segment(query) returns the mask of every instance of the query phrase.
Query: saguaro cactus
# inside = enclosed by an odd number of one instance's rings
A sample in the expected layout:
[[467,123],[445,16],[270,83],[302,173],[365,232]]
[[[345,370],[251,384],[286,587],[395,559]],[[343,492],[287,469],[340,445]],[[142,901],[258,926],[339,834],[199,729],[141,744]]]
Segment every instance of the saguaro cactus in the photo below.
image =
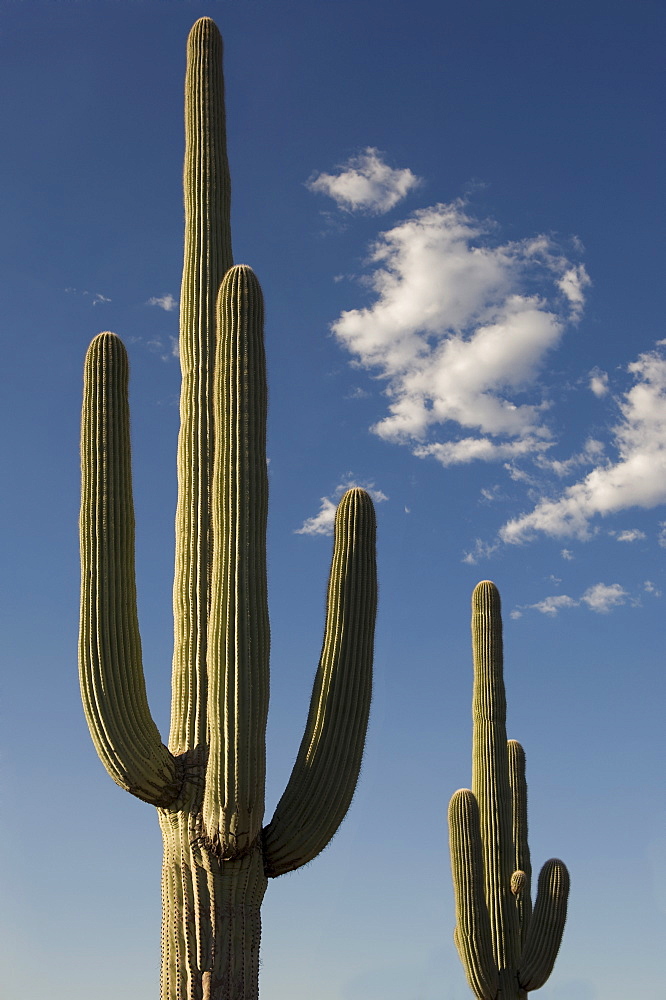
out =
[[316,857],[334,835],[349,806],[358,776],[369,712],[376,591],[374,510],[363,490],[349,489],[338,506],[328,595],[325,637],[306,728],[293,772],[271,822],[263,829],[269,638],[265,544],[267,484],[265,441],[266,391],[262,292],[250,267],[232,266],[229,227],[229,177],[226,157],[220,34],[212,21],[205,17],[195,24],[189,36],[186,86],[185,241],[180,350],[183,377],[178,461],[172,722],[168,746],[163,745],[147,705],[136,606],[126,351],[118,337],[108,331],[94,338],[85,362],[82,440],[80,679],[84,706],[93,741],[108,772],[120,786],[157,807],[163,839],[162,1000],[254,1000],[258,994],[259,911],[268,879],[297,868]]
[[532,912],[530,892],[531,870],[527,833],[527,798],[524,751],[518,742],[506,740],[506,702],[503,675],[502,623],[499,593],[493,582],[479,582],[472,596],[472,631],[474,670],[472,790],[462,789],[453,794],[449,808],[450,848],[456,908],[455,940],[471,989],[479,1000],[519,1000],[544,985],[552,969],[560,945],[566,914],[570,878],[564,863],[557,859],[547,861],[540,872],[535,906]]

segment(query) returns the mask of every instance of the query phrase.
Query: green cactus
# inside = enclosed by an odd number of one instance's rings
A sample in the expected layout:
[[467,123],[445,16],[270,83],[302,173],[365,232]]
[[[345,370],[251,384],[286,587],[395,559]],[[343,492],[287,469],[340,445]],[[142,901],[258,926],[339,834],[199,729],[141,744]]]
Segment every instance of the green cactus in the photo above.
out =
[[462,789],[453,794],[449,808],[450,849],[456,909],[455,942],[471,988],[478,1000],[520,1000],[544,984],[552,970],[559,949],[566,916],[570,877],[564,863],[557,859],[547,861],[540,872],[535,907],[532,913],[530,893],[531,869],[527,833],[527,795],[524,751],[518,742],[506,740],[506,702],[503,677],[502,625],[499,593],[493,583],[485,581],[478,584],[472,596],[472,633],[474,666],[472,790]]
[[268,879],[305,865],[328,844],[348,810],[359,772],[369,711],[376,594],[375,521],[371,499],[361,489],[351,489],[342,497],[337,512],[324,641],[306,729],[292,774],[271,822],[263,829],[269,638],[266,581],[267,478],[265,445],[266,391],[262,292],[250,267],[232,266],[229,227],[229,178],[226,155],[220,35],[214,23],[206,17],[196,22],[189,36],[186,85],[185,242],[180,349],[183,376],[178,460],[172,721],[168,747],[163,745],[148,708],[141,660],[134,573],[134,521],[131,483],[127,356],[120,339],[108,332],[95,337],[86,357],[82,422],[82,447],[80,680],[87,721],[100,758],[118,785],[157,807],[164,840],[161,996],[165,1000],[250,1000],[257,997],[260,908]]

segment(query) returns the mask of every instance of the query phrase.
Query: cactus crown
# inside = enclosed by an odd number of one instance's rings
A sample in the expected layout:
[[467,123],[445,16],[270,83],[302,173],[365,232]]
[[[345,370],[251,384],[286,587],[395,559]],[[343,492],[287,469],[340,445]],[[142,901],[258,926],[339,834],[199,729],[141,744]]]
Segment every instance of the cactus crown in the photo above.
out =
[[359,489],[350,489],[338,504],[323,648],[300,752],[272,821],[263,829],[269,638],[266,580],[266,526],[268,495],[266,448],[267,391],[263,339],[263,298],[257,278],[249,267],[232,265],[229,216],[230,188],[226,149],[221,36],[210,17],[195,23],[188,40],[185,98],[185,247],[180,320],[181,391],[174,594],[174,645],[171,728],[168,747],[163,745],[148,708],[141,659],[134,575],[134,535],[126,352],[118,337],[106,332],[93,339],[85,363],[82,446],[80,679],[85,712],[98,755],[117,784],[158,808],[165,841],[162,1000],[250,1000],[257,995],[259,909],[267,878],[292,870],[314,858],[333,837],[351,801],[359,772],[369,711],[376,591],[374,508],[368,494]]
[[552,969],[559,948],[566,915],[569,886],[568,870],[558,858],[547,861],[540,872],[535,906],[533,911],[530,896],[531,866],[527,835],[527,795],[524,751],[518,742],[506,739],[506,700],[504,687],[501,607],[499,592],[493,583],[485,580],[477,585],[472,596],[472,636],[474,669],[472,790],[462,789],[453,795],[449,808],[450,848],[456,906],[455,940],[471,988],[479,1000],[518,1000],[544,984]]

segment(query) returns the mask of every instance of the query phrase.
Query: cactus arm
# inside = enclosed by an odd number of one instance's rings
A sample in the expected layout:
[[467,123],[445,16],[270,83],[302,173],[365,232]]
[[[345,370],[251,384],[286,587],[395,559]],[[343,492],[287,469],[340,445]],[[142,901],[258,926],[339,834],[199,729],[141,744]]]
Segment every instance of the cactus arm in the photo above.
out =
[[263,300],[259,284],[251,268],[237,265],[226,274],[218,297],[218,331],[215,376],[215,433],[216,445],[211,506],[215,557],[213,561],[208,648],[208,695],[209,749],[203,810],[206,835],[221,857],[234,857],[246,851],[259,835],[263,818],[265,773],[265,736],[269,689],[269,628],[266,579],[266,529],[268,498],[266,451],[267,386],[263,337]]
[[136,600],[134,564],[134,518],[131,479],[127,355],[120,339],[108,331],[97,336],[90,346],[85,361],[81,444],[82,492],[80,523],[82,573],[79,654],[80,681],[85,714],[97,753],[115,782],[138,797],[156,805],[166,805],[175,798],[181,785],[175,760],[163,744],[148,709],[142,666]]
[[462,789],[453,794],[448,813],[451,862],[456,910],[456,925],[454,939],[471,988],[478,1000],[495,1000],[498,987],[498,974],[493,955],[490,921],[484,891],[484,869],[478,804],[472,792],[467,789]]
[[498,969],[516,968],[520,953],[518,914],[509,888],[513,867],[513,822],[506,733],[506,701],[503,677],[502,627],[500,597],[496,586],[487,580],[477,584],[472,597],[472,639],[474,668],[472,789],[478,803],[484,857],[485,893],[491,925],[495,960]]
[[209,17],[196,21],[188,37],[185,94],[185,159],[184,166],[185,242],[180,314],[180,356],[182,379],[180,408],[181,424],[178,446],[178,496],[176,518],[176,557],[174,587],[174,646],[170,748],[175,754],[206,745],[206,652],[211,552],[209,500],[213,455],[213,373],[216,299],[223,277],[232,263],[230,227],[230,182],[226,150],[222,41],[218,29]]
[[539,875],[536,901],[518,973],[518,979],[522,987],[529,991],[536,990],[543,986],[551,972],[560,946],[566,917],[570,882],[568,870],[560,859],[551,859],[544,864]]
[[525,754],[520,742],[510,739],[507,743],[509,770],[509,783],[511,791],[512,801],[514,859],[514,876],[522,873],[523,877],[519,879],[512,878],[512,891],[516,899],[520,929],[521,942],[524,946],[530,921],[532,909],[530,888],[532,875],[528,836],[527,803],[527,788],[525,772]]
[[306,729],[290,779],[271,822],[263,832],[266,871],[270,878],[295,869],[313,859],[329,842],[345,816],[353,795],[360,769],[371,699],[371,675],[377,595],[375,553],[375,517],[372,502],[365,491],[354,487],[341,498],[336,515],[334,549],[328,588],[326,631],[319,666],[315,681]]

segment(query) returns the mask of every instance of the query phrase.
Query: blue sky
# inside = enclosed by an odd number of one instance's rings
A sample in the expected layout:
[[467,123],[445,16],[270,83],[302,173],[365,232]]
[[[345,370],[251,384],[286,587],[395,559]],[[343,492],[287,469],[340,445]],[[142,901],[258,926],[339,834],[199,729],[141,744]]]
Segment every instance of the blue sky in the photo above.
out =
[[264,910],[261,995],[284,1000],[462,1000],[470,995],[454,947],[445,808],[454,789],[469,784],[471,755],[469,597],[478,579],[494,579],[504,600],[508,734],[526,747],[533,865],[560,855],[572,871],[570,914],[555,972],[540,994],[545,1000],[660,1000],[666,907],[663,624],[666,594],[666,329],[663,318],[664,232],[664,7],[658,2],[393,2],[34,2],[0,4],[0,180],[3,365],[3,666],[0,684],[0,842],[6,863],[0,881],[0,975],[7,997],[79,1000],[95,989],[96,1000],[158,996],[160,838],[153,810],[115,788],[94,755],[80,706],[75,662],[78,606],[78,433],[82,363],[87,344],[100,329],[118,332],[130,351],[139,600],[146,675],[153,714],[165,733],[168,722],[178,369],[175,347],[182,244],[182,87],[186,33],[197,16],[214,16],[224,36],[235,260],[255,267],[267,304],[270,475],[269,574],[272,632],[268,811],[280,796],[299,743],[321,640],[332,506],[347,483],[366,485],[378,499],[380,596],[374,701],[363,774],[349,816],[331,846],[310,867],[269,884]]

